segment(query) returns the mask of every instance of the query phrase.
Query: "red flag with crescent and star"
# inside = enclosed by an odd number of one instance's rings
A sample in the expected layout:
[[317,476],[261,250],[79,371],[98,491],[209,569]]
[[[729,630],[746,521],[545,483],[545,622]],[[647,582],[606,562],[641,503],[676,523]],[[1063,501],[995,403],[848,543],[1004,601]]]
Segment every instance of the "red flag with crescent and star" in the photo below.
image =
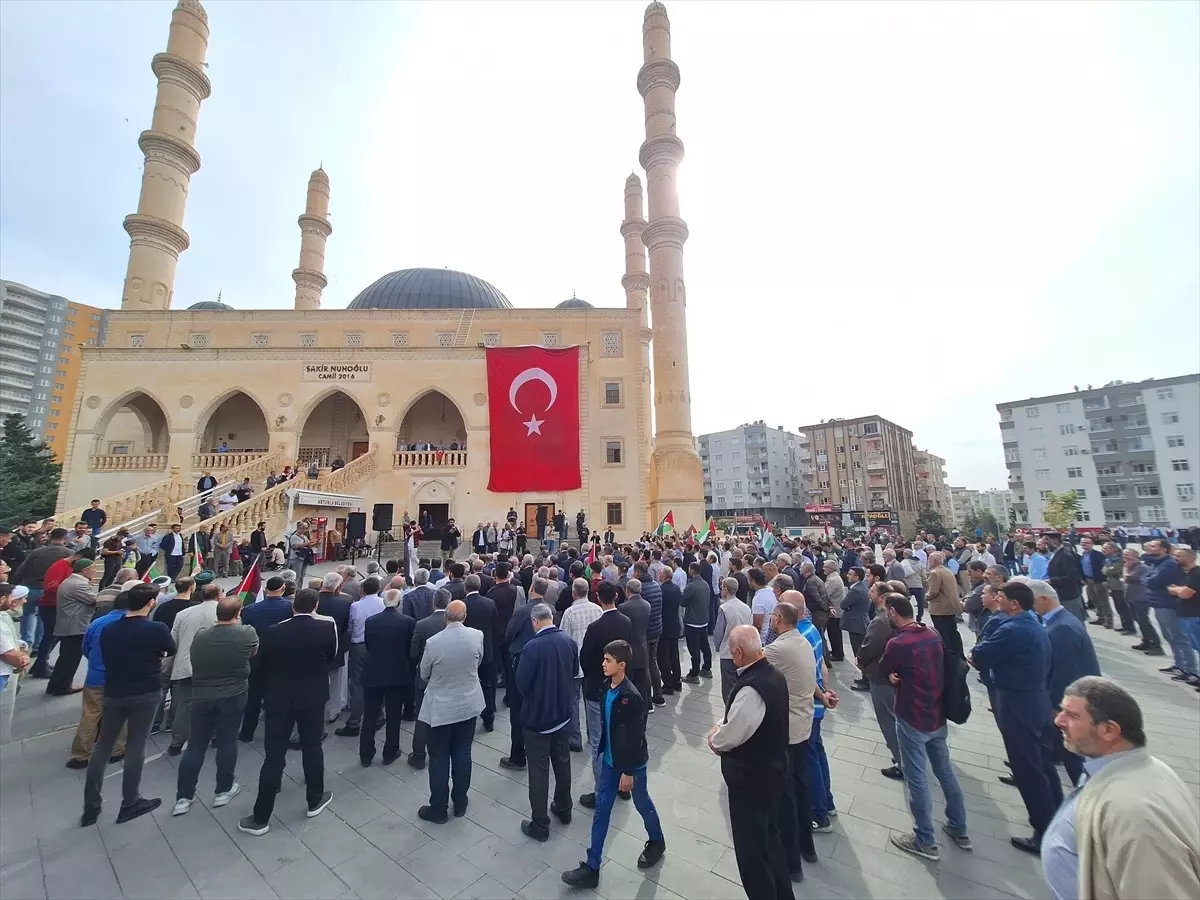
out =
[[546,491],[574,490],[581,487],[580,452],[580,430],[579,347],[553,348],[522,346],[486,349],[491,461],[488,489],[493,492]]

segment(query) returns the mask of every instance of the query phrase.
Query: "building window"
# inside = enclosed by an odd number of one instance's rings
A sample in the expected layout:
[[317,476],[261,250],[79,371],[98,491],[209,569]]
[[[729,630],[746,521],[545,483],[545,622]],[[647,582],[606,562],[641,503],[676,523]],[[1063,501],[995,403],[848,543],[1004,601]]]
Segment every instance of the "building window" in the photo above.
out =
[[1040,426],[1036,426],[1028,428],[1028,437],[1042,437],[1043,433],[1043,428]]
[[733,484],[733,489],[735,493],[742,491],[742,481],[735,481]]
[[52,431],[57,430],[58,424],[51,422],[46,425],[46,429]]
[[879,434],[879,424],[876,422],[869,422],[863,424],[862,431],[863,435],[870,435]]
[[344,332],[344,346],[350,348],[363,348],[363,334],[360,332]]
[[1160,490],[1158,484],[1135,484],[1135,496],[1139,498],[1155,498],[1161,496]]
[[56,390],[65,390],[66,387],[65,382],[56,382],[54,386]]
[[205,349],[209,347],[210,339],[209,333],[189,333],[189,343],[192,348],[197,349]]
[[1063,452],[1065,456],[1072,456],[1079,455],[1079,448],[1075,445],[1072,445],[1063,447]]
[[1193,508],[1181,508],[1180,512],[1181,514],[1181,519],[1188,521],[1195,521],[1200,518],[1200,512],[1197,508],[1191,507]]
[[1013,410],[1010,408],[1001,411],[1001,417],[1002,421],[1011,421],[1013,417]]
[[613,527],[623,525],[623,503],[618,501],[614,502],[611,501],[606,503],[606,522],[608,526]]
[[1078,499],[1082,500],[1087,498],[1087,494],[1086,489],[1074,489]]
[[1067,423],[1060,425],[1060,435],[1069,435],[1075,433],[1076,429],[1076,425]]
[[[1155,474],[1157,470],[1155,463],[1133,463],[1130,470],[1135,474]],[[1119,467],[1114,467],[1117,471],[1113,474],[1119,474]]]
[[1049,499],[1050,491],[1039,491],[1040,500],[1045,501]]
[[1034,459],[1046,459],[1046,452],[1045,448],[1034,448],[1033,453]]
[[1141,506],[1139,509],[1139,518],[1144,522],[1159,522],[1167,520],[1165,508],[1161,506]]
[[1070,402],[1057,402],[1056,405],[1056,412],[1059,414],[1066,414],[1070,412]]
[[1039,469],[1035,471],[1035,476],[1036,480],[1043,481],[1050,479],[1050,469]]
[[317,348],[317,333],[301,333],[299,336],[300,347],[307,349]]
[[623,442],[620,440],[605,440],[605,461],[606,465],[615,466],[623,464]]
[[1167,446],[1171,448],[1177,448],[1184,447],[1185,443],[1183,435],[1169,435],[1167,438]]
[[723,454],[715,454],[713,458],[715,462],[716,461],[722,461],[723,459]]
[[604,406],[619,406],[621,403],[621,386],[620,382],[604,382]]
[[409,336],[407,332],[391,332],[391,347],[407,347],[409,343]]
[[129,346],[132,348],[144,348],[146,345],[146,333],[133,333],[129,335]]
[[1186,502],[1195,499],[1195,484],[1176,484],[1177,499]]
[[1173,388],[1158,388],[1156,391],[1157,400],[1170,400],[1174,398],[1173,392]]
[[1171,461],[1173,471],[1190,471],[1190,462],[1186,459],[1175,459]]
[[67,372],[64,370],[56,370],[56,377],[63,378],[67,377]]
[[440,347],[451,347],[454,345],[455,333],[451,332],[435,332],[434,335],[435,343]]
[[602,355],[608,357],[620,357],[622,354],[621,332],[602,332]]
[[1105,514],[1108,519],[1112,521],[1128,521],[1128,515],[1125,510],[1116,509],[1112,510],[1106,510]]
[[1179,416],[1177,412],[1164,412],[1162,415],[1162,420],[1163,424],[1175,424],[1179,422]]
[[1040,417],[1040,407],[1036,406],[1026,407],[1025,412],[1027,418],[1033,418]]
[[1015,448],[1011,448],[1005,451],[1006,461],[1009,462],[1015,463],[1020,461],[1019,449]]
[[1082,522],[1086,522],[1090,521],[1090,511],[1081,509],[1077,511],[1076,521]]
[[485,332],[483,335],[483,343],[485,347],[496,347],[500,346],[500,332]]
[[[63,395],[53,395],[52,400],[53,403],[60,404],[63,402]],[[46,399],[46,397],[43,393],[43,395],[39,395],[38,399]]]
[[741,459],[741,451],[731,451],[731,459]]
[[541,335],[541,341],[542,346],[550,348],[560,346],[560,334],[557,332],[543,332]]
[[[1141,437],[1134,437],[1127,440],[1127,449],[1132,452],[1145,450],[1150,448],[1146,446],[1146,441]],[[1168,444],[1170,447],[1170,438],[1168,438]]]
[[1106,485],[1100,487],[1100,497],[1106,499],[1117,499],[1126,497],[1126,485]]
[[724,491],[725,489],[725,483],[723,482],[718,482],[716,485],[716,489],[719,491]]
[[253,333],[251,336],[251,347],[259,349],[267,348],[269,345],[269,335],[266,333]]

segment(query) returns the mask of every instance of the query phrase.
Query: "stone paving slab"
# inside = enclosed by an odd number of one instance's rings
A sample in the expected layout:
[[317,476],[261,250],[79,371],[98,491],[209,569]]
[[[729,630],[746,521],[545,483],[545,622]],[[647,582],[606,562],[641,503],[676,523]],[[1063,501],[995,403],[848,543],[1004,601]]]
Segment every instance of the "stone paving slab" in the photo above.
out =
[[[418,820],[415,812],[428,798],[427,771],[414,771],[403,761],[363,769],[357,759],[357,741],[330,736],[325,745],[327,785],[336,798],[318,819],[306,819],[299,753],[291,753],[270,834],[259,839],[236,832],[236,821],[250,812],[262,759],[261,733],[254,745],[239,745],[240,794],[225,809],[211,809],[214,769],[211,753],[201,776],[197,802],[187,816],[171,817],[178,759],[165,755],[167,736],[152,737],[141,792],[165,800],[157,813],[118,827],[113,821],[119,802],[121,765],[111,766],[104,786],[105,811],[98,827],[80,829],[83,773],[63,768],[74,729],[63,729],[0,747],[0,895],[7,900],[42,898],[437,898],[546,900],[570,896],[649,900],[740,900],[743,896],[733,855],[720,763],[705,747],[704,736],[721,709],[719,686],[709,679],[668,700],[649,720],[650,790],[660,811],[669,850],[660,867],[643,873],[634,865],[646,836],[632,804],[617,803],[597,891],[571,892],[558,877],[584,857],[592,820],[588,811],[577,806],[569,826],[552,821],[552,836],[545,844],[526,839],[518,828],[528,814],[527,773],[502,770],[498,760],[508,752],[508,719],[502,707],[493,733],[479,732],[473,749],[474,771],[467,815],[440,826]],[[964,792],[975,852],[968,854],[946,844],[940,863],[926,863],[896,850],[888,837],[912,829],[903,786],[878,773],[889,761],[867,697],[847,689],[856,672],[849,663],[836,664],[835,686],[843,700],[823,725],[838,812],[831,834],[815,835],[820,863],[806,867],[806,880],[794,888],[801,898],[1047,898],[1039,862],[1010,846],[1009,837],[1030,833],[1018,792],[999,783],[1005,755],[981,686],[973,685],[975,711],[965,726],[951,726],[951,754]],[[1157,672],[1159,662],[1127,649],[1134,640],[1092,628],[1103,670],[1135,692],[1144,710],[1151,751],[1170,763],[1200,800],[1200,695]],[[591,773],[582,754],[571,755],[575,795],[591,789]],[[55,698],[55,717],[78,717],[78,698]],[[944,822],[943,799],[934,781],[934,819]],[[406,723],[401,745],[408,746],[412,728]]]

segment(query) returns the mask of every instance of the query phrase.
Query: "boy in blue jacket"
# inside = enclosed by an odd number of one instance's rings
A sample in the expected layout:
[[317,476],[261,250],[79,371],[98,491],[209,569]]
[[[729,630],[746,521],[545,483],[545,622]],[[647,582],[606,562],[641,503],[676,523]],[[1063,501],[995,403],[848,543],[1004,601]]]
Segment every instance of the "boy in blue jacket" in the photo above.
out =
[[594,889],[598,886],[603,847],[617,790],[631,791],[634,804],[645,824],[648,838],[637,861],[638,869],[653,867],[664,855],[666,847],[657,811],[647,791],[647,767],[648,753],[645,735],[645,700],[625,675],[632,658],[632,648],[626,640],[615,640],[605,645],[602,665],[608,688],[602,698],[603,714],[601,738],[601,773],[596,786],[596,799],[588,858],[575,869],[562,873],[562,881],[572,887]]

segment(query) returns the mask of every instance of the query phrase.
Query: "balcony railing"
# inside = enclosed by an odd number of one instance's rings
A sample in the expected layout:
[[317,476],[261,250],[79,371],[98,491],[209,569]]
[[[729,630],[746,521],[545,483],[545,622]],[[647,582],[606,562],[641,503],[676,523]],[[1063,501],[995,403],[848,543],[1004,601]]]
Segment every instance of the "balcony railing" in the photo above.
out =
[[198,471],[210,471],[223,470],[238,467],[254,461],[265,455],[268,451],[265,448],[261,450],[240,450],[221,453],[214,452],[208,453],[194,454],[192,458],[192,469]]
[[146,454],[140,455],[118,454],[94,456],[89,457],[89,470],[93,472],[142,471],[162,471],[166,469],[167,463],[167,454]]
[[445,467],[458,468],[465,467],[467,463],[467,451],[461,450],[438,450],[434,451],[396,451],[393,456],[393,468],[412,468]]

